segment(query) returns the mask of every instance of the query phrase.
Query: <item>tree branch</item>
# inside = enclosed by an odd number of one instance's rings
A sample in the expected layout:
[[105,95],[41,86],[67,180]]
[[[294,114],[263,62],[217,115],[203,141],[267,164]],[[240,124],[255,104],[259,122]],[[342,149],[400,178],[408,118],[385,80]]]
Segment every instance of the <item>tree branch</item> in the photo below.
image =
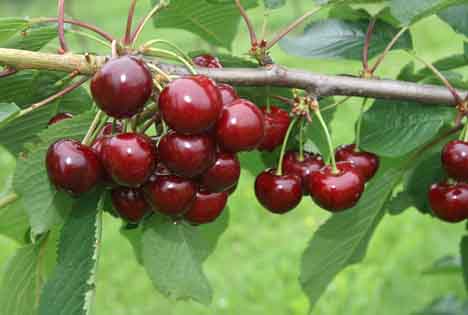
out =
[[[412,101],[424,104],[455,105],[455,101],[452,94],[444,87],[391,80],[373,80],[344,76],[325,75],[299,70],[289,69],[276,65],[268,67],[255,69],[249,68],[227,68],[221,69],[197,68],[197,73],[206,75],[219,82],[245,86],[268,86],[287,87],[304,89],[319,96],[353,96],[406,101]],[[106,61],[106,57],[101,56],[79,55],[72,54],[62,55],[11,49],[0,48],[0,64],[14,68],[18,70],[25,69],[39,69],[66,72],[78,71],[85,75],[91,75],[99,69]],[[189,71],[182,66],[159,63],[155,60],[151,60],[160,68],[172,75],[190,75]],[[457,91],[463,99],[468,97],[468,91]]]

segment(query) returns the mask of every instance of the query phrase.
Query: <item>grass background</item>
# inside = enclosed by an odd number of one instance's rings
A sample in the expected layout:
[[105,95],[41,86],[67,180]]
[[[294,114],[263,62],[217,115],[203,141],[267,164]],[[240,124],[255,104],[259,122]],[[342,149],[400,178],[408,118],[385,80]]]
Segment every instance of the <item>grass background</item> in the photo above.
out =
[[[207,261],[204,268],[214,287],[215,295],[213,305],[209,308],[188,302],[177,302],[163,298],[153,288],[143,269],[136,264],[129,243],[118,234],[119,221],[106,217],[102,253],[98,276],[96,314],[135,315],[163,314],[167,315],[204,314],[306,314],[309,305],[297,281],[301,254],[315,230],[328,215],[316,208],[307,197],[296,211],[281,217],[270,215],[257,204],[253,192],[254,175],[244,171],[239,189],[230,200],[231,210],[229,229],[222,237],[217,250]],[[387,216],[377,230],[364,263],[349,268],[334,280],[312,314],[323,315],[341,314],[352,315],[377,314],[381,315],[410,314],[418,310],[438,296],[452,293],[461,297],[465,295],[461,276],[424,276],[420,273],[436,259],[447,254],[456,255],[463,225],[447,225],[410,209],[400,216]],[[436,18],[429,18],[418,24],[412,29],[418,54],[425,59],[431,61],[450,54],[462,52],[462,39]],[[97,24],[117,36],[123,33],[129,0],[102,1],[70,0],[69,15]],[[275,48],[273,55],[276,62],[289,66],[325,73],[357,73],[360,69],[359,62],[311,60],[288,56]],[[0,2],[0,16],[53,16],[56,10],[54,1],[4,1]],[[349,143],[354,137],[352,124],[357,114],[356,100],[340,107],[332,125],[336,144]],[[158,37],[172,40],[188,51],[208,47],[202,41],[183,31],[157,30],[150,26],[143,33],[143,40]],[[309,1],[290,1],[289,5],[270,14],[270,29],[275,30],[291,21],[307,8]],[[395,52],[387,59],[378,74],[384,77],[394,77],[408,60],[407,54]],[[249,48],[245,30],[242,26],[233,48],[233,54],[242,54]],[[16,244],[0,236],[0,264],[15,251]],[[75,51],[103,51],[91,44],[72,41]],[[251,11],[257,28],[261,27],[263,8]],[[136,12],[141,16],[149,7],[148,1],[140,0]],[[11,158],[2,150],[0,157],[1,165],[11,165]]]

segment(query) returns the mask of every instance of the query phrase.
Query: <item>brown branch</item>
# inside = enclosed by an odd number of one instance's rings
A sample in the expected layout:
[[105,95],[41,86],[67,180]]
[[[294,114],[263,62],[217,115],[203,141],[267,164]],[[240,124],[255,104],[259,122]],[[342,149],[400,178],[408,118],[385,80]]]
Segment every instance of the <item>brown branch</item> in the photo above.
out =
[[[302,70],[289,69],[276,65],[270,67],[253,69],[249,68],[228,68],[220,69],[200,68],[196,69],[199,74],[206,75],[219,82],[243,86],[270,86],[296,88],[307,90],[316,95],[325,96],[352,96],[416,102],[424,104],[455,105],[455,101],[452,94],[445,87],[392,80],[373,80],[342,76],[323,75]],[[85,75],[91,75],[105,63],[106,58],[102,56],[90,56],[69,54],[63,55],[0,48],[0,64],[17,69],[39,69],[66,72],[72,72],[76,70]],[[158,67],[167,73],[173,75],[191,75],[185,67],[171,64],[159,63]],[[468,91],[459,90],[458,92],[462,98],[468,97]]]

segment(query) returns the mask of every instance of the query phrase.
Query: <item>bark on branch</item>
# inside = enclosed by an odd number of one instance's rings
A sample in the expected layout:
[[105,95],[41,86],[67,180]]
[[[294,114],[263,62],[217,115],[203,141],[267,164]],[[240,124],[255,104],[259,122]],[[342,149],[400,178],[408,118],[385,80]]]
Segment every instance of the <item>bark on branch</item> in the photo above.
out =
[[[451,93],[444,87],[391,80],[372,80],[343,76],[324,75],[301,70],[289,69],[277,65],[267,68],[233,68],[217,69],[197,68],[198,73],[208,76],[219,82],[247,86],[273,86],[305,89],[320,96],[353,96],[406,101],[413,101],[424,104],[455,105],[455,101]],[[62,55],[11,49],[0,48],[0,64],[19,70],[26,69],[40,69],[67,72],[72,72],[76,70],[85,75],[91,75],[101,67],[106,61],[106,57],[100,56],[69,54]],[[185,75],[189,74],[188,70],[182,66],[159,63],[155,60],[153,62],[169,74],[178,75]],[[468,97],[468,91],[458,91],[463,99]]]

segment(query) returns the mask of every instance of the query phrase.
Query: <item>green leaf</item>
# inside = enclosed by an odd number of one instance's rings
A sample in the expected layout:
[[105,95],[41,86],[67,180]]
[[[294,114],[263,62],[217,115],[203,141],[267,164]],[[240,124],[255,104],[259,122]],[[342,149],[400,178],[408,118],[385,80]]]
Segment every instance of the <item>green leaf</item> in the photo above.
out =
[[464,315],[468,314],[468,301],[463,302],[457,297],[453,295],[447,295],[447,296],[439,298],[435,300],[421,311],[413,313],[415,315]]
[[460,33],[468,37],[468,18],[467,20],[468,12],[468,7],[467,3],[462,5],[452,6],[443,11],[438,14],[440,18],[453,28],[455,31]]
[[143,245],[143,259],[144,265],[153,283],[158,290],[165,295],[177,299],[192,299],[206,305],[210,304],[212,299],[212,289],[202,269],[202,263],[210,255],[210,247],[200,233],[199,227],[195,227],[184,223],[180,223],[174,224],[173,220],[159,216],[153,216],[145,225],[142,239]]
[[26,19],[18,18],[14,18],[8,17],[6,18],[0,18],[0,41],[1,42],[3,47],[3,42],[7,40],[16,33],[17,33],[24,29],[28,26],[28,22]]
[[0,103],[0,128],[1,128],[6,124],[13,119],[19,114],[20,110],[20,108],[13,103]]
[[423,271],[423,274],[428,275],[435,275],[456,274],[460,273],[461,269],[461,257],[457,256],[445,256],[438,259],[428,268]]
[[286,0],[263,0],[265,8],[270,9],[276,9],[281,7],[285,5],[286,4]]
[[72,203],[72,199],[67,194],[57,191],[49,181],[47,173],[44,164],[44,160],[47,150],[51,143],[63,138],[80,139],[84,136],[88,127],[94,116],[92,112],[88,112],[72,119],[67,120],[62,123],[51,126],[39,134],[40,142],[36,145],[27,153],[27,157],[20,157],[18,161],[16,174],[14,180],[14,186],[16,191],[22,198],[24,206],[28,214],[33,234],[41,234],[47,231],[54,225],[62,221],[63,217],[69,209]]
[[384,172],[379,172],[378,176],[366,186],[366,191],[357,206],[353,209],[333,216],[320,227],[313,237],[306,249],[302,258],[300,280],[302,287],[308,297],[312,308],[324,292],[329,284],[338,273],[347,267],[361,261],[364,257],[371,237],[385,213],[385,204],[395,186],[400,181],[403,171],[391,169]]
[[391,0],[390,5],[393,16],[405,25],[409,25],[416,22],[421,19],[430,15],[435,14],[448,7],[452,5],[466,3],[465,0],[419,0],[415,1],[399,0]]
[[120,234],[128,240],[132,247],[135,257],[137,261],[140,265],[143,265],[142,248],[142,236],[143,230],[142,226],[139,226],[135,227],[131,225],[123,225],[120,229]]
[[24,31],[15,34],[2,44],[2,48],[11,48],[24,50],[37,51],[42,49],[46,45],[53,39],[57,37],[57,28],[56,24],[48,25],[36,25]]
[[463,273],[463,277],[465,285],[466,290],[468,290],[468,236],[464,236],[461,241],[460,246],[460,250],[462,265]]
[[451,121],[454,117],[455,113],[451,107],[422,105],[417,103],[389,101],[385,100],[377,100],[370,109],[364,114],[362,128],[362,135],[361,144],[364,149],[385,157],[397,157],[405,155],[434,138],[445,122]]
[[[173,28],[182,29],[195,34],[199,36],[210,44],[230,49],[233,41],[237,33],[241,18],[238,10],[233,1],[224,2],[220,2],[204,0],[171,0],[168,8],[164,10],[154,18],[154,25],[158,28]],[[249,9],[257,6],[257,0],[245,1],[245,8]],[[158,2],[158,0],[152,0],[153,4]]]
[[97,263],[101,240],[102,212],[96,210],[100,197],[99,193],[93,193],[82,197],[75,205],[63,228],[59,241],[57,266],[46,283],[42,292],[38,315],[86,315],[90,313],[94,297]]
[[[295,37],[289,36],[280,41],[280,47],[288,54],[304,57],[325,58],[343,58],[348,59],[361,60],[365,37],[369,22],[367,20],[353,21],[346,21],[335,19],[329,19],[311,23],[307,26],[303,35]],[[388,23],[378,20],[375,26],[374,34],[372,37],[369,52],[369,57],[371,58],[383,52],[388,44],[399,30]],[[413,47],[412,40],[410,33],[406,32],[392,49],[410,49]]]

